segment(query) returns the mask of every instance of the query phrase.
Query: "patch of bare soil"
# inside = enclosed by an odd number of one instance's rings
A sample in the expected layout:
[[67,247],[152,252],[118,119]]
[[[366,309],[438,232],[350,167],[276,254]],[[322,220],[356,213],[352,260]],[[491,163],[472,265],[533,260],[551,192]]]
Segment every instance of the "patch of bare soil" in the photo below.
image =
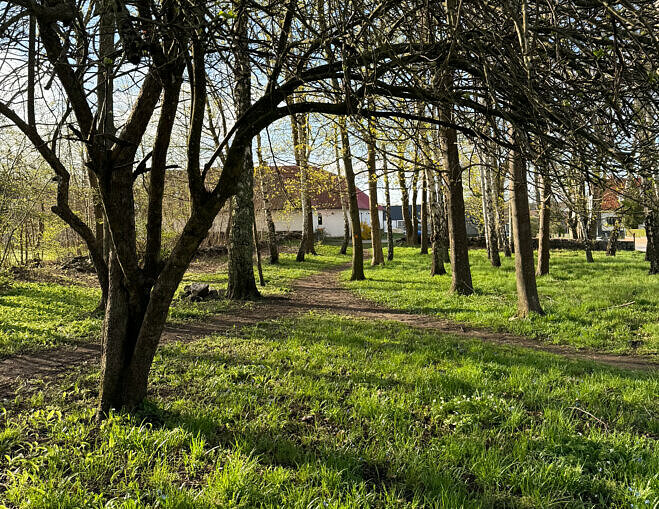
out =
[[[268,297],[247,306],[238,307],[230,312],[215,315],[200,322],[167,327],[161,341],[193,341],[212,334],[224,333],[260,322],[288,317],[311,310],[344,315],[371,320],[392,320],[418,329],[435,331],[467,339],[474,339],[501,345],[517,346],[557,354],[574,360],[588,360],[624,369],[650,371],[659,369],[659,362],[654,358],[642,356],[624,356],[579,350],[566,346],[548,344],[511,334],[470,327],[432,316],[407,313],[390,309],[360,298],[341,286],[338,275],[345,267],[341,266],[297,281],[293,286],[293,291],[283,297]],[[41,352],[10,357],[0,360],[0,398],[11,397],[18,385],[28,380],[52,380],[83,364],[93,365],[98,363],[100,355],[100,345],[84,343],[73,347],[64,347]]]

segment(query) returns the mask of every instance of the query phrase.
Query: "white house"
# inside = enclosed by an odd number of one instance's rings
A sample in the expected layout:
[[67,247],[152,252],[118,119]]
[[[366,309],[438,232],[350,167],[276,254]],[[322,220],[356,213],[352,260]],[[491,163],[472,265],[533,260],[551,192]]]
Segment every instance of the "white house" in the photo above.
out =
[[[260,178],[264,179],[266,193],[277,232],[301,232],[303,227],[300,194],[300,172],[298,166],[271,166],[262,172],[257,172],[254,184],[254,204],[258,231],[267,231],[262,190]],[[322,231],[327,237],[341,237],[344,233],[344,221],[340,196],[341,186],[345,186],[345,181],[332,173],[317,167],[311,167],[308,171],[308,181],[310,185],[310,195],[313,212],[313,231]],[[371,225],[368,195],[358,189],[357,198],[361,223]],[[228,212],[224,210],[219,213],[211,230],[218,232],[226,231]],[[378,211],[381,227],[384,221],[384,208],[379,206]]]

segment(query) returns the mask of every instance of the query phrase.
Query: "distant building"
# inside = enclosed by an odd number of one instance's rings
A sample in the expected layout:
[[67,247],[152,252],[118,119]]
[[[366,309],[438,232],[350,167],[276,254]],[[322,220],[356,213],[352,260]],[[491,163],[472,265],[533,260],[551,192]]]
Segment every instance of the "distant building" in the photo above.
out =
[[[300,197],[300,172],[298,166],[290,165],[288,166],[271,166],[265,170],[266,192],[277,232],[302,232],[303,222]],[[333,173],[317,167],[310,167],[308,171],[310,186],[311,203],[313,211],[313,229],[330,237],[341,237],[344,233],[344,220],[341,206],[340,191],[345,182]],[[254,184],[254,202],[257,227],[259,231],[267,230],[260,180],[256,177]],[[368,195],[357,188],[357,198],[361,223],[371,225]],[[223,209],[215,220],[212,230],[216,232],[222,232],[226,230],[228,219],[228,210]],[[384,218],[383,207],[379,207],[379,217],[381,226]]]
[[[392,223],[392,228],[397,230],[400,232],[405,233],[405,224],[402,213],[402,205],[393,205],[390,207]],[[476,237],[480,235],[480,233],[477,227],[471,219],[472,218],[466,217],[467,236],[472,237]],[[417,212],[417,216],[419,219],[419,227],[420,229],[421,209],[421,205],[416,205]],[[412,206],[409,205],[410,216],[412,213]]]

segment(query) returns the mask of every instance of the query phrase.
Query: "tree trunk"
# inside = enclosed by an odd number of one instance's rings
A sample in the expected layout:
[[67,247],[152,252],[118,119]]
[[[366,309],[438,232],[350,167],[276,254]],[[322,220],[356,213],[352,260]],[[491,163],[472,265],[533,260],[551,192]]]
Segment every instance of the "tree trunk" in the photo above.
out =
[[419,245],[419,220],[417,210],[417,192],[419,172],[418,163],[418,147],[416,150],[414,162],[415,165],[412,180],[411,202],[412,214],[413,244],[411,244],[415,246]]
[[509,243],[509,238],[506,232],[505,225],[505,208],[503,186],[503,177],[499,167],[496,174],[497,175],[492,174],[493,186],[493,202],[496,227],[499,245],[503,247],[504,251],[504,256],[511,257],[511,253]]
[[347,199],[346,196],[345,179],[342,175],[341,166],[340,162],[341,158],[339,146],[338,132],[335,129],[334,134],[334,142],[336,158],[338,181],[339,187],[338,191],[340,199],[344,226],[344,233],[340,251],[340,255],[345,255],[350,241],[350,222]]
[[386,152],[383,147],[382,153],[383,159],[383,177],[385,189],[385,199],[387,231],[387,260],[390,261],[394,259],[394,244],[392,224],[391,213],[390,192]]
[[429,199],[430,206],[432,255],[430,276],[447,274],[444,265],[444,256],[442,246],[441,224],[442,220],[438,196],[441,192],[437,185],[434,169],[428,167],[426,170],[426,179],[428,183]]
[[656,209],[647,208],[646,213],[645,221],[647,242],[646,251],[646,259],[650,262],[649,274],[654,275],[659,274],[659,216]]
[[338,121],[340,130],[342,146],[342,154],[344,165],[348,195],[348,201],[352,234],[352,248],[353,246],[351,280],[365,280],[363,266],[363,247],[361,235],[361,228],[357,196],[357,189],[355,183],[355,176],[352,164],[352,159],[349,136],[345,117],[339,117]]
[[403,160],[404,154],[403,150],[399,149],[399,158],[400,160],[397,172],[398,182],[401,194],[401,205],[403,220],[405,225],[406,239],[407,246],[412,246],[414,243],[414,238],[413,227],[410,212],[409,194],[408,193]]
[[315,255],[313,224],[313,214],[309,192],[308,169],[309,142],[308,131],[309,127],[308,122],[308,116],[305,114],[298,114],[290,116],[296,163],[300,173],[300,195],[303,223],[302,237],[296,258],[298,262],[304,261],[306,254],[310,253]]
[[[462,170],[459,160],[457,141],[457,133],[455,129],[441,126],[439,130],[440,145],[444,164],[445,178],[448,194],[447,201],[449,229],[448,227],[451,258],[452,278],[451,291],[463,295],[469,295],[473,293],[472,280],[469,261],[462,177]],[[448,124],[452,122],[452,108],[441,107],[440,112],[440,119]]]
[[[531,311],[543,315],[543,311],[539,300],[535,276],[528,196],[526,169],[526,164],[519,150],[512,150],[510,156],[511,174],[513,189],[512,203],[513,236],[515,248],[515,266],[518,301],[518,314],[523,317],[527,316]],[[513,131],[514,146],[519,147],[519,133]]]
[[101,379],[99,395],[98,417],[104,416],[111,409],[132,408],[136,406],[145,398],[147,389],[146,376],[141,380],[131,376],[130,366],[133,360],[134,349],[144,315],[144,306],[140,299],[131,297],[126,287],[120,265],[115,254],[111,252],[110,259],[110,276],[109,293],[102,333]]
[[251,147],[248,147],[245,152],[244,164],[245,168],[240,177],[236,194],[233,200],[233,209],[229,247],[227,298],[234,300],[254,300],[259,298],[260,294],[257,288],[254,274],[253,259],[253,236],[252,232],[254,220],[253,193],[253,167]]
[[483,191],[485,216],[487,217],[487,231],[489,251],[491,264],[494,267],[499,267],[501,264],[499,253],[499,248],[494,215],[494,204],[492,203],[493,185],[490,165],[492,161],[482,169],[484,187]]
[[384,264],[384,259],[382,245],[382,237],[379,218],[379,212],[377,194],[377,184],[378,180],[376,172],[376,142],[373,130],[374,128],[369,120],[368,135],[368,145],[367,150],[368,154],[367,167],[369,182],[368,181],[369,193],[369,207],[371,219],[371,229],[372,257],[371,264],[372,266]]
[[572,210],[569,210],[567,220],[569,230],[571,234],[573,240],[577,240],[579,237],[577,229],[578,222],[576,213]]
[[259,180],[261,192],[263,200],[263,205],[267,228],[267,238],[269,253],[269,264],[278,264],[279,260],[279,256],[275,225],[273,220],[272,213],[270,206],[269,194],[272,187],[269,172],[262,155],[260,135],[257,135],[257,154],[259,166]]
[[538,258],[536,272],[537,277],[549,274],[550,248],[549,243],[550,239],[551,183],[548,169],[543,169],[541,177],[542,177],[541,194],[539,205],[539,223],[538,246]]
[[255,216],[254,215],[253,232],[254,247],[256,255],[257,265],[259,280],[260,286],[265,286],[265,282],[262,267],[260,249],[258,239],[257,225],[256,224]]
[[620,219],[616,216],[612,231],[609,237],[607,244],[606,252],[606,256],[616,256],[617,248],[617,244],[620,228]]
[[[234,300],[253,300],[260,297],[254,276],[253,257],[253,231],[254,217],[253,188],[254,169],[251,143],[245,147],[242,163],[243,170],[240,174],[235,195],[229,246],[227,298]],[[235,86],[236,116],[241,117],[251,105],[251,74],[247,33],[248,29],[246,17],[243,13],[237,23],[237,40],[234,47],[236,84]]]
[[420,254],[428,254],[428,191],[427,173],[424,169],[422,179],[422,194],[421,217],[421,243]]

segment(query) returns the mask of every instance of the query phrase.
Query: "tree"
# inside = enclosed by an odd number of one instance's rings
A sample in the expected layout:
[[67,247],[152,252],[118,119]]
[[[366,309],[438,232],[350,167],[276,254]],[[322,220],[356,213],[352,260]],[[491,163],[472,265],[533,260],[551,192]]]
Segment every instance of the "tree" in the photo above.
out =
[[376,146],[377,142],[376,137],[375,128],[372,122],[369,122],[365,132],[367,143],[367,163],[369,196],[369,207],[371,223],[372,260],[370,265],[384,265],[384,259],[382,245],[382,237],[379,219],[379,211],[377,195],[377,185],[378,179],[376,171]]
[[279,256],[275,224],[273,220],[271,208],[267,190],[272,186],[271,177],[262,155],[261,139],[260,135],[257,135],[257,154],[259,166],[258,167],[258,179],[262,196],[264,213],[267,227],[267,239],[269,251],[269,260],[270,264],[279,264]]
[[549,244],[550,236],[551,206],[551,200],[552,196],[551,189],[551,181],[549,172],[547,168],[543,168],[541,174],[542,181],[540,202],[539,205],[539,217],[538,258],[536,272],[537,276],[547,275],[549,271],[550,248]]
[[[227,298],[235,300],[254,300],[260,297],[254,275],[253,258],[255,245],[253,232],[255,220],[253,193],[254,168],[251,141],[245,145],[242,163],[243,167],[240,173],[233,202],[233,210],[229,243]],[[239,14],[236,20],[235,37],[233,43],[235,83],[234,97],[237,119],[245,114],[251,105],[251,72],[248,41],[248,16],[245,3],[239,0]],[[205,77],[200,75],[199,81],[205,81]],[[200,123],[203,123],[203,109],[201,115]]]

